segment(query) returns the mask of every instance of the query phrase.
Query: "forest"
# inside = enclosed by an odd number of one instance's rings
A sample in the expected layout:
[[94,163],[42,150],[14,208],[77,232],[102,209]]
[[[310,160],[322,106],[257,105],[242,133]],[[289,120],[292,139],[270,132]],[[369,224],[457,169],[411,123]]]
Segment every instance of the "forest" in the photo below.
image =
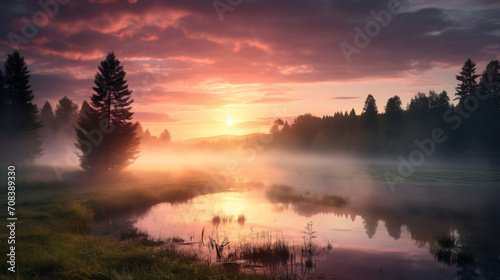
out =
[[[399,96],[393,96],[380,110],[373,95],[368,94],[361,114],[357,114],[354,109],[320,117],[308,113],[297,116],[292,123],[277,118],[269,132],[273,140],[267,147],[271,149],[385,157],[407,156],[414,149],[420,149],[423,156],[446,159],[459,158],[474,158],[497,164],[500,157],[500,66],[499,60],[492,60],[480,75],[476,73],[476,64],[469,58],[456,76],[457,86],[452,101],[446,90],[439,93],[432,90],[427,93],[417,93],[405,107]],[[34,93],[30,86],[28,66],[18,51],[14,51],[4,64],[5,73],[0,72],[0,112],[2,120],[0,131],[0,140],[4,163],[16,163],[29,162],[44,155],[55,158],[77,152],[80,166],[89,171],[120,170],[132,163],[139,154],[139,146],[143,149],[172,145],[177,148],[182,148],[183,144],[171,144],[171,134],[165,129],[159,137],[153,136],[138,123],[133,121],[131,92],[128,87],[123,67],[113,53],[109,53],[107,58],[100,64],[94,82],[94,94],[80,107],[65,95],[54,107],[47,101],[39,111],[33,101]],[[241,140],[221,140],[215,143],[203,142],[185,145],[208,149],[232,149],[241,144]]]
[[[276,138],[272,145],[276,148],[316,151],[328,151],[347,154],[375,156],[394,156],[407,154],[418,147],[428,155],[443,158],[454,158],[458,157],[482,159],[497,163],[500,155],[500,65],[498,60],[491,61],[481,75],[476,74],[476,64],[469,58],[456,78],[458,83],[453,99],[459,101],[456,105],[452,103],[446,91],[438,93],[432,90],[426,94],[418,92],[404,108],[399,96],[394,96],[387,101],[383,111],[379,110],[374,96],[369,94],[364,104],[363,110],[359,116],[353,109],[349,112],[337,112],[333,115],[318,117],[311,114],[300,115],[290,124],[280,119],[276,120],[270,131]],[[431,144],[429,140],[439,137],[438,143]]]

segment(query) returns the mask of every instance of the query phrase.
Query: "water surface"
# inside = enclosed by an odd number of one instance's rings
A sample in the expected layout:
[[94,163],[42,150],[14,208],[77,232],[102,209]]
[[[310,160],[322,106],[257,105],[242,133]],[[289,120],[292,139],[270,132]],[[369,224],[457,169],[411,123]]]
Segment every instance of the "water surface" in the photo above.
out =
[[[314,258],[315,266],[308,279],[360,279],[498,279],[500,274],[500,227],[498,222],[500,217],[500,193],[497,184],[498,172],[494,170],[421,170],[409,183],[396,186],[396,190],[392,193],[386,183],[379,179],[388,166],[348,162],[308,164],[299,165],[289,162],[276,164],[268,162],[255,169],[248,168],[233,180],[226,191],[199,196],[186,203],[174,204],[163,203],[154,206],[145,214],[137,218],[135,226],[156,238],[180,237],[186,241],[199,241],[203,230],[206,235],[216,234],[220,239],[227,237],[233,247],[246,242],[266,242],[284,239],[289,246],[298,247],[304,244],[304,228],[310,221],[316,232],[314,242],[319,254]],[[336,195],[347,198],[347,204],[325,203],[324,196]],[[452,248],[442,246],[445,239],[455,240]],[[329,243],[333,246],[332,252],[322,253]]]

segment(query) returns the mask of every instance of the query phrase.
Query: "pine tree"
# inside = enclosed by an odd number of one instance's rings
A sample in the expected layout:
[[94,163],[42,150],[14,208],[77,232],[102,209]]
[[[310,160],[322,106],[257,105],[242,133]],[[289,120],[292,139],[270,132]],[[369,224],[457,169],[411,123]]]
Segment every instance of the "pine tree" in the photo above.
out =
[[159,140],[164,143],[169,143],[171,141],[171,137],[170,132],[166,129],[164,129],[161,133],[159,137]]
[[454,99],[460,99],[460,103],[463,103],[466,98],[475,94],[476,94],[477,84],[476,79],[480,76],[475,74],[476,68],[476,64],[469,58],[464,64],[460,73],[460,75],[456,75],[456,79],[460,82],[456,88],[457,92],[456,91],[457,98]]
[[4,108],[2,111],[4,115],[2,121],[4,123],[1,128],[0,135],[2,154],[2,159],[7,162],[14,163],[18,163],[29,162],[42,155],[42,141],[39,132],[42,124],[37,120],[38,110],[36,105],[32,103],[34,95],[29,82],[30,77],[28,68],[23,58],[16,49],[13,54],[9,54],[5,66],[5,75],[3,79],[2,101]]
[[356,117],[356,113],[354,109],[354,107],[350,112],[349,117],[351,118],[355,118]]
[[371,130],[375,130],[378,122],[378,111],[376,103],[376,101],[373,96],[369,94],[366,99],[362,114],[363,120],[367,129]]
[[149,129],[146,129],[144,132],[142,139],[142,142],[145,143],[149,143],[152,139],[153,135],[152,137],[151,133]]
[[288,122],[286,120],[285,122],[282,129],[281,128],[281,132],[283,135],[287,135],[288,134],[290,130],[290,126]]
[[46,101],[46,102],[40,111],[41,120],[43,124],[52,122],[54,120],[55,116],[54,112],[52,108],[52,107],[48,101]]
[[137,156],[138,152],[139,139],[137,136],[137,128],[138,124],[132,122],[132,118],[131,105],[134,101],[130,98],[132,92],[128,88],[127,81],[124,79],[126,74],[120,61],[115,57],[114,53],[109,53],[106,59],[101,62],[98,68],[98,72],[95,77],[95,85],[93,89],[95,93],[91,97],[91,103],[89,107],[85,109],[86,112],[79,119],[77,129],[77,147],[81,150],[80,159],[81,165],[85,170],[98,172],[115,171],[119,171],[133,162]]
[[56,106],[55,116],[60,123],[64,125],[65,124],[69,124],[74,125],[74,121],[75,122],[78,115],[78,105],[74,103],[66,96],[63,97],[63,98],[59,100],[58,104]]
[[86,115],[91,112],[91,110],[90,106],[87,101],[83,101],[81,108],[78,114],[78,118],[76,119],[80,119],[85,118]]
[[445,112],[450,108],[450,104],[449,103],[450,99],[448,96],[446,91],[444,90],[439,94],[438,99],[438,109],[440,113],[444,113]]
[[43,127],[42,128],[43,133],[42,133],[46,139],[47,135],[51,133],[55,128],[56,130],[55,115],[52,108],[52,107],[48,101],[46,101],[46,102],[40,111],[40,120]]
[[500,104],[500,89],[500,62],[497,60],[493,60],[487,65],[481,77],[480,82],[480,89],[482,94],[489,96],[492,102],[490,103],[494,103],[497,108]]

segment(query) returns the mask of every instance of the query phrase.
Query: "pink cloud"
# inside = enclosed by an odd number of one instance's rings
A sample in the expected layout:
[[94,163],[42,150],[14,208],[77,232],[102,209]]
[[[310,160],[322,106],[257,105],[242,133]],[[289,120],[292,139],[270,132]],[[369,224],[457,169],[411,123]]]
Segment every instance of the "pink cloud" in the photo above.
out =
[[179,120],[171,118],[168,114],[163,113],[145,112],[135,112],[134,116],[136,120],[137,120],[141,122],[178,122]]

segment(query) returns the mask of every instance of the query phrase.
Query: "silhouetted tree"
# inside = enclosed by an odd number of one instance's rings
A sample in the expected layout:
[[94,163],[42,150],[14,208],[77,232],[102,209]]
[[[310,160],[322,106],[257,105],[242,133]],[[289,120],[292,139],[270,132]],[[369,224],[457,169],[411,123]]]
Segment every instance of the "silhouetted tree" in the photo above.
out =
[[354,108],[350,111],[350,112],[349,116],[352,117],[356,117],[356,114]]
[[289,121],[285,121],[285,122],[282,129],[281,128],[281,133],[285,135],[289,133],[290,129],[290,126],[288,122]]
[[497,59],[489,62],[481,76],[480,83],[480,89],[483,94],[487,94],[491,97],[497,98],[500,94],[500,63]]
[[52,107],[48,101],[46,101],[44,105],[40,111],[40,120],[43,127],[42,126],[43,135],[46,142],[48,134],[52,134],[57,127],[57,126],[55,122],[55,115],[53,111]]
[[152,139],[153,136],[151,134],[149,129],[146,129],[144,132],[142,139],[143,143],[149,143]]
[[402,103],[401,102],[400,97],[396,95],[395,97],[389,98],[389,99],[385,108],[385,114],[389,116],[398,117],[402,114],[403,110],[401,106]]
[[378,111],[376,103],[376,101],[373,96],[369,93],[365,102],[362,114],[364,125],[365,123],[365,127],[369,130],[374,130],[377,128],[378,120]]
[[30,77],[28,68],[23,58],[16,49],[13,54],[9,54],[5,66],[4,87],[3,85],[2,95],[4,110],[3,120],[4,124],[1,128],[0,135],[2,153],[2,160],[7,162],[18,163],[30,161],[42,155],[42,141],[39,132],[41,124],[37,119],[38,110],[36,105],[32,103],[34,96],[29,81]]
[[73,125],[75,122],[78,115],[78,105],[72,102],[68,97],[64,96],[62,99],[61,98],[56,106],[56,108],[55,115],[57,120],[62,124],[69,124]]
[[408,112],[409,110],[410,114],[416,118],[421,118],[428,115],[430,106],[430,102],[428,97],[423,93],[419,92],[412,98],[408,107]]
[[438,107],[439,111],[441,114],[448,110],[450,108],[450,104],[449,103],[450,99],[448,96],[447,92],[444,90],[439,94],[438,99]]
[[[82,168],[89,171],[115,171],[120,170],[133,162],[137,156],[139,140],[137,136],[137,123],[132,123],[131,105],[133,101],[130,97],[131,93],[125,79],[126,74],[120,61],[115,57],[114,53],[109,53],[106,59],[101,62],[98,68],[98,72],[95,77],[95,85],[92,89],[96,92],[91,96],[91,104],[84,117],[79,120],[76,130],[77,134],[77,147],[81,150],[80,159]],[[95,134],[102,135],[102,137],[96,137]],[[92,145],[88,146],[91,141]]]
[[396,96],[389,98],[389,99],[385,108],[385,114],[384,131],[387,138],[386,142],[393,141],[389,147],[394,151],[399,151],[399,147],[400,145],[399,141],[403,131],[402,123],[403,111],[401,107],[401,102],[400,97],[396,95]]
[[40,111],[41,120],[43,124],[48,123],[50,123],[54,121],[55,117],[54,111],[53,111],[52,107],[48,101],[46,101],[44,105]]
[[171,136],[170,132],[166,129],[164,129],[161,133],[159,137],[159,140],[164,143],[169,143],[171,140]]
[[90,106],[87,101],[83,101],[81,108],[78,114],[77,120],[78,120],[85,117],[87,114],[91,112],[91,110]]
[[428,94],[429,110],[429,111],[431,115],[435,115],[438,111],[439,107],[439,96],[434,90],[430,90]]
[[273,125],[270,130],[270,133],[273,134],[278,134],[280,131],[280,126],[281,128],[284,124],[283,120],[278,118],[278,119],[275,120]]
[[480,76],[475,74],[476,70],[476,64],[469,58],[464,64],[460,73],[460,75],[456,75],[456,79],[460,82],[456,88],[457,92],[456,93],[457,99],[459,99],[462,104],[466,98],[475,94],[477,86],[477,82],[476,79]]
[[137,127],[136,134],[139,139],[142,139],[144,136],[144,131],[142,126],[141,123],[137,122]]
[[290,131],[293,138],[298,147],[304,148],[308,148],[312,142],[314,138],[319,131],[320,126],[321,118],[314,116],[310,114],[305,114],[303,115],[299,115],[294,121],[291,127]]

